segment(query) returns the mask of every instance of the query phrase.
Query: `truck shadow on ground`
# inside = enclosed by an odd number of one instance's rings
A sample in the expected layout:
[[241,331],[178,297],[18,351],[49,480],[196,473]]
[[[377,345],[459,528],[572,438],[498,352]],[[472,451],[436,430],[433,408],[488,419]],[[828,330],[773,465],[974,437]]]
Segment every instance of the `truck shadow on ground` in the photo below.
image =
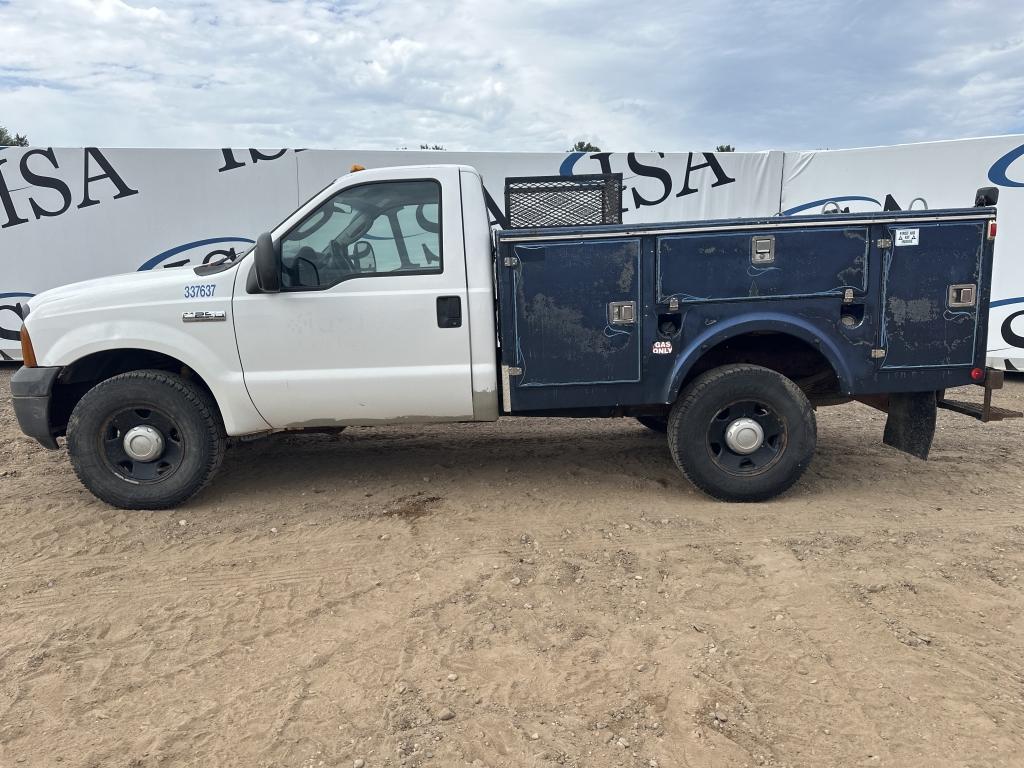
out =
[[362,482],[375,487],[399,487],[430,482],[461,484],[468,480],[485,483],[497,481],[541,485],[564,482],[568,477],[585,475],[590,479],[625,476],[643,482],[686,484],[671,459],[665,436],[619,420],[617,429],[601,422],[570,420],[552,427],[509,425],[452,425],[413,427],[350,428],[336,435],[310,433],[279,434],[250,443],[237,444],[228,451],[222,472],[213,487],[225,489],[242,484],[251,491],[262,487],[292,490]]
[[[350,428],[339,434],[279,434],[250,443],[242,443],[229,450],[221,475],[201,498],[223,500],[236,493],[265,493],[285,496],[312,490],[319,492],[425,492],[456,491],[468,498],[508,489],[540,493],[573,491],[592,497],[596,503],[625,490],[663,492],[678,496],[707,499],[682,476],[671,458],[666,437],[636,425],[632,420],[512,419],[494,424],[461,424],[409,427]],[[787,495],[817,496],[841,490],[854,491],[869,483],[904,482],[909,470],[920,474],[924,483],[930,473],[949,472],[934,463],[921,462],[881,445],[881,419],[865,419],[853,429],[823,426],[817,456],[799,485]]]

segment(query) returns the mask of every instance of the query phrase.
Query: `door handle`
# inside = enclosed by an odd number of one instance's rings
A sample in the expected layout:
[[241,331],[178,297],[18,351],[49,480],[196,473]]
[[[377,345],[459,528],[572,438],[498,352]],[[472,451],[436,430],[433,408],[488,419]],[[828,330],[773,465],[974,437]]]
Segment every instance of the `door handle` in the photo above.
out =
[[461,327],[462,323],[461,297],[457,296],[439,296],[436,301],[437,323],[439,328],[456,328]]
[[608,322],[612,325],[632,325],[636,323],[636,301],[615,301],[608,304]]

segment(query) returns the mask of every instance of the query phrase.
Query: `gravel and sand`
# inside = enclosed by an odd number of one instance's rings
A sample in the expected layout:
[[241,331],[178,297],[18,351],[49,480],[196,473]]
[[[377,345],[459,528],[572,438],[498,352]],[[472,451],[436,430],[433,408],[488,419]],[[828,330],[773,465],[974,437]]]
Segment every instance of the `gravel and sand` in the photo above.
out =
[[[884,416],[858,403],[819,411],[819,454],[802,482],[780,500],[758,505],[719,504],[689,487],[672,463],[663,438],[628,420],[504,420],[496,424],[350,429],[341,434],[280,436],[231,448],[219,479],[187,506],[164,513],[127,512],[106,507],[80,487],[63,452],[48,452],[19,433],[9,403],[9,368],[0,371],[0,767],[152,768],[159,766],[582,766],[808,766],[1019,766],[1024,764],[1024,420],[987,425],[942,412],[932,458],[926,464],[881,445]],[[1024,410],[1024,382],[1017,380],[996,396],[998,404]]]

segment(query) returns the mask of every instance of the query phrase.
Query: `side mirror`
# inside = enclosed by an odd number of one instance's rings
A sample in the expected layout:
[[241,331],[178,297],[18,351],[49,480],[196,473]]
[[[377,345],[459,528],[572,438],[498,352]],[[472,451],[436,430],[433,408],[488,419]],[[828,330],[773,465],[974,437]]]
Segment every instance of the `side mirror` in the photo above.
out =
[[988,207],[997,205],[1000,190],[996,187],[983,187],[978,189],[976,193],[975,204],[976,207]]
[[269,233],[262,233],[257,239],[254,258],[257,284],[262,292],[279,292],[281,285],[281,261],[279,252],[275,246]]

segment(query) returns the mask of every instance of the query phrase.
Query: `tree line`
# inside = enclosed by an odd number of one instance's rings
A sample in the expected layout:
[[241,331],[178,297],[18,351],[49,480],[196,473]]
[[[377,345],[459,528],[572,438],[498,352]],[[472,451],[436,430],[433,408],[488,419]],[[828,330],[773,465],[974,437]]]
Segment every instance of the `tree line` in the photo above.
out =
[[[28,146],[29,142],[27,136],[20,134],[11,134],[6,127],[0,125],[0,146]],[[600,152],[601,148],[586,140],[579,140],[567,151],[572,152]],[[420,144],[420,150],[445,151],[445,146],[436,144]],[[715,152],[735,152],[735,147],[730,144],[720,144],[716,146]]]
[[28,146],[29,142],[27,136],[19,134],[11,134],[6,127],[0,125],[0,146]]

